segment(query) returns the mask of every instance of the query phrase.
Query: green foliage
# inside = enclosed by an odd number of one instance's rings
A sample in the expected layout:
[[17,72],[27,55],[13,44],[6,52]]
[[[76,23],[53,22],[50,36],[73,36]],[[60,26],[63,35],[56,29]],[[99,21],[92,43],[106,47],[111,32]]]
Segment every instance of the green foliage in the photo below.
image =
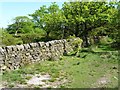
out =
[[27,33],[29,34],[22,34],[20,38],[22,39],[23,43],[28,43],[35,42],[39,42],[40,41],[42,36],[39,36],[41,35],[34,33],[36,34],[32,33]]
[[83,37],[82,38],[86,43],[88,47],[88,42],[87,37],[88,39],[88,34],[93,32],[93,36],[94,35],[95,35],[94,33],[101,32],[101,30],[102,29],[102,33],[100,35],[104,34],[106,29],[103,29],[101,28],[101,29],[97,29],[99,31],[96,31],[96,27],[97,28],[102,27],[104,27],[105,28],[107,24],[108,25],[111,22],[114,15],[116,11],[115,6],[114,8],[111,4],[110,6],[107,2],[72,2],[68,3],[64,3],[63,5],[63,8],[64,14],[67,19],[68,22],[66,26],[70,29],[67,30],[68,34],[69,32],[75,34],[75,36]]
[[67,39],[68,41],[73,39],[74,40],[72,44],[74,45],[81,46],[82,42],[83,42],[82,39],[78,38],[74,36],[69,36]]
[[60,10],[58,5],[56,3],[52,3],[48,8],[45,6],[43,6],[39,9],[35,11],[35,13],[29,15],[33,17],[33,21],[36,23],[36,27],[43,28],[41,29],[45,30],[46,34],[46,39],[51,38],[56,39],[58,39],[56,38],[61,39],[62,29],[61,27],[63,22],[65,21],[65,18],[62,11]]
[[68,40],[73,40],[73,42],[71,44],[73,48],[73,52],[70,53],[72,54],[76,54],[76,56],[79,52],[80,51],[82,42],[83,42],[82,39],[78,38],[77,38],[74,36],[70,36],[70,38],[69,36],[67,40],[70,41]]
[[102,45],[106,44],[109,44],[113,42],[114,41],[110,38],[106,36],[104,38],[103,36],[100,40],[100,44],[104,44]]
[[8,26],[7,30],[10,34],[14,34],[17,35],[19,33],[24,33],[33,32],[33,28],[34,24],[27,16],[19,16],[13,19],[14,20],[13,24],[9,25]]
[[[39,41],[43,40],[46,41],[56,39],[60,39],[67,38],[72,35],[73,36],[74,35],[83,39],[83,41],[87,47],[90,44],[88,38],[94,39],[95,36],[108,36],[112,38],[115,42],[119,42],[118,31],[120,31],[119,28],[119,10],[119,2],[115,3],[111,2],[109,3],[105,1],[101,2],[96,2],[90,1],[92,2],[64,2],[64,3],[61,10],[58,5],[55,2],[50,5],[51,6],[46,7],[45,5],[41,6],[38,10],[35,10],[35,12],[28,15],[33,18],[31,19],[26,16],[17,16],[17,17],[13,19],[13,24],[8,25],[7,31],[11,34],[13,34],[16,36],[18,36],[22,34],[23,43]],[[42,39],[40,39],[41,36],[41,33],[44,33]],[[37,36],[33,36],[32,34],[36,35]],[[38,35],[39,32],[40,36],[38,36]],[[20,40],[19,43],[22,43]],[[35,34],[33,33],[37,33],[37,34]],[[27,40],[28,37],[28,42]],[[93,44],[95,43],[90,43]],[[117,9],[116,7],[117,5]]]
[[119,1],[114,4],[117,6],[117,10],[115,14],[114,15],[112,22],[110,25],[110,28],[112,28],[110,36],[115,40],[113,44],[116,44],[114,46],[118,48],[119,50],[120,46],[119,48],[120,40],[119,34],[120,32],[120,27],[119,29],[120,25],[120,1]]
[[[31,65],[27,65],[17,70],[4,73],[2,77],[3,81],[8,81],[8,82],[11,88],[13,85],[11,87],[11,82],[14,83],[14,86],[20,83],[23,85],[26,83],[24,82],[30,78],[30,77],[26,76],[29,74],[29,75],[42,74],[43,72],[43,76],[45,74],[49,74],[51,77],[51,79],[47,81],[49,81],[49,83],[60,82],[60,83],[65,80],[68,82],[64,83],[64,87],[60,85],[56,86],[59,88],[59,87],[68,88],[94,88],[98,86],[99,84],[99,88],[102,87],[112,88],[117,87],[118,80],[114,79],[113,77],[119,78],[118,77],[118,59],[115,59],[116,56],[117,58],[118,52],[113,52],[103,53],[105,52],[100,53],[82,52],[80,52],[80,57],[69,56],[65,56],[61,59],[63,60],[55,61],[44,61],[39,63],[35,63]],[[102,85],[98,83],[97,83],[99,79],[104,77],[107,78],[110,82],[109,84],[109,82],[103,85],[102,83]],[[84,59],[83,57],[86,55],[86,56]],[[60,78],[60,81],[56,81],[59,80]],[[92,83],[92,87],[91,85]],[[114,69],[115,68],[117,69]]]
[[2,46],[3,45],[2,40],[3,36],[2,38],[3,30],[4,29],[0,28],[0,46]]
[[14,73],[5,72],[3,76],[3,80],[7,80],[9,83],[18,82],[20,83],[21,82],[24,80],[21,76],[20,73],[18,73],[14,71],[12,72]]
[[20,38],[16,38],[12,36],[14,35],[7,33],[5,30],[2,35],[2,44],[6,45],[6,46],[19,44],[23,44],[22,40]]

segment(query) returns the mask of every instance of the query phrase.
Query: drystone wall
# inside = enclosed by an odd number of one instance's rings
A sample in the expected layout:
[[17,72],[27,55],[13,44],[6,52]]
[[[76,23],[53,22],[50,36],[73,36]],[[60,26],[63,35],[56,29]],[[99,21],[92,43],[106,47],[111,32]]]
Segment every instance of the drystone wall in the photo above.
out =
[[45,60],[59,60],[59,57],[63,55],[64,52],[69,52],[73,51],[73,47],[72,42],[74,42],[77,38],[75,39],[70,39],[69,41],[67,40],[55,40],[47,42],[30,43],[29,44],[17,45],[12,46],[0,47],[0,67],[2,70],[3,71],[9,70],[13,70],[18,68],[27,64],[30,64],[35,62],[39,62]]

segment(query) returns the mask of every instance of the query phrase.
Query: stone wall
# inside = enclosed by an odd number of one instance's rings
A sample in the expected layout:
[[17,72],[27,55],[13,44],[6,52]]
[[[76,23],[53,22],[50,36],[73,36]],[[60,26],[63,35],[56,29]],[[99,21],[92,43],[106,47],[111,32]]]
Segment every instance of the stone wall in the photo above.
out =
[[73,51],[73,47],[72,42],[76,40],[77,39],[70,39],[69,41],[67,40],[55,40],[47,42],[30,43],[29,44],[17,45],[12,46],[0,47],[0,61],[1,65],[0,67],[1,69],[6,71],[7,70],[13,70],[22,66],[27,65],[25,64],[30,64],[35,62],[39,62],[45,60],[58,60],[60,56],[62,56],[65,50],[66,51],[68,52]]

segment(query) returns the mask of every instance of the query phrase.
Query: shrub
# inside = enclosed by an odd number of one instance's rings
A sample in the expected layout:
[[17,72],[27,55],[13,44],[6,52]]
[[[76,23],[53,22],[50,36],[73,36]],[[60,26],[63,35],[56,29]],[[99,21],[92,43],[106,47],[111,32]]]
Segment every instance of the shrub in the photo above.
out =
[[6,46],[19,44],[23,44],[22,40],[20,38],[16,38],[11,34],[10,34],[5,31],[4,30],[2,37],[2,44],[6,45]]
[[82,45],[83,40],[79,38],[74,36],[70,36],[70,38],[69,36],[67,40],[69,41],[72,40],[72,43],[71,43],[73,50],[76,55],[78,54],[81,48],[81,43]]
[[26,33],[28,34],[22,34],[20,38],[22,39],[23,43],[28,43],[35,42],[39,42],[42,36],[38,34],[34,33],[36,34],[30,33]]
[[105,37],[100,38],[100,44],[109,44],[113,42],[113,40],[107,36],[103,36]]

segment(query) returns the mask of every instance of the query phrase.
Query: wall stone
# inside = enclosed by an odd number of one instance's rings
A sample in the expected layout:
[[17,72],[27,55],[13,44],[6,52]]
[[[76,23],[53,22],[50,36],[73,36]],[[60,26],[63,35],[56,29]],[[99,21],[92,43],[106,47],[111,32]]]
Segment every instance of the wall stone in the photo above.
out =
[[0,67],[2,71],[11,70],[13,70],[18,68],[27,64],[32,64],[30,63],[38,62],[46,60],[59,60],[60,56],[62,56],[65,50],[68,52],[69,52],[73,51],[73,47],[72,42],[73,42],[77,39],[66,40],[62,39],[64,40],[56,40],[45,42],[32,43],[20,45],[8,46],[4,47],[0,47]]

